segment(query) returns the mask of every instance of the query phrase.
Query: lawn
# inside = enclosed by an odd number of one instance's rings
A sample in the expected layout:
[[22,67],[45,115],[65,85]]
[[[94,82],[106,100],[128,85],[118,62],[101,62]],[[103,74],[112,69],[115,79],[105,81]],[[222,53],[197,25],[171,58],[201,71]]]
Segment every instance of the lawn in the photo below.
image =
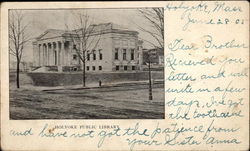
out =
[[148,100],[148,84],[135,84],[133,85],[121,85],[113,87],[82,89],[65,89],[44,91],[30,88],[25,88],[17,89],[11,86],[10,91],[10,119],[83,119],[164,119],[164,89],[163,84],[155,84],[153,87],[153,101]]

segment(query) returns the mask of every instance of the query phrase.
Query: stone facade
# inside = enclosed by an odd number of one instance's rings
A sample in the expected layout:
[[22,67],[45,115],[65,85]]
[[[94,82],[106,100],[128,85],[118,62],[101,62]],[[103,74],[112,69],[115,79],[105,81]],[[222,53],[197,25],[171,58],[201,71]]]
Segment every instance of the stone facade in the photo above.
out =
[[[142,63],[142,41],[138,40],[138,32],[126,29],[112,23],[107,23],[105,24],[92,25],[95,29],[94,35],[90,36],[89,42],[90,40],[91,42],[85,52],[85,66],[86,72],[116,71],[128,71],[139,70]],[[34,59],[33,63],[37,70],[42,71],[56,71],[60,72],[67,71],[77,71],[82,69],[82,62],[79,57],[77,53],[76,49],[82,47],[79,38],[81,35],[77,37],[72,34],[75,32],[62,30],[49,29],[45,33],[35,39],[37,40],[33,42]]]

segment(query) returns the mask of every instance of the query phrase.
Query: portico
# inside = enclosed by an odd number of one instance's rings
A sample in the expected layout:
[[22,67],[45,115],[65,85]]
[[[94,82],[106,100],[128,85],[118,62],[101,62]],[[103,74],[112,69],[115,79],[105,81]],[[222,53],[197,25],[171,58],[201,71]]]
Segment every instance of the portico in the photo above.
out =
[[63,40],[58,41],[40,40],[42,41],[37,41],[33,43],[33,49],[37,50],[38,51],[34,51],[34,58],[38,59],[36,60],[34,60],[36,66],[40,66],[40,67],[44,66],[48,67],[51,66],[58,67],[58,71],[61,71],[63,66],[70,66],[70,58],[72,54],[73,44],[72,42]]

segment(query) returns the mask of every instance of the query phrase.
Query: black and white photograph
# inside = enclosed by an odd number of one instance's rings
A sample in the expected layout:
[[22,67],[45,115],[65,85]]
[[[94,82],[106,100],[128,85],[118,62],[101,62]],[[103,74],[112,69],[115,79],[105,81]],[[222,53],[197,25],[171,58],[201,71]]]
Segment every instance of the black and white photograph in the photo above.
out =
[[164,15],[163,8],[158,7],[146,8],[105,8],[63,9],[12,9],[8,10],[9,58],[9,115],[10,120],[32,120],[55,119],[165,119],[164,92]]

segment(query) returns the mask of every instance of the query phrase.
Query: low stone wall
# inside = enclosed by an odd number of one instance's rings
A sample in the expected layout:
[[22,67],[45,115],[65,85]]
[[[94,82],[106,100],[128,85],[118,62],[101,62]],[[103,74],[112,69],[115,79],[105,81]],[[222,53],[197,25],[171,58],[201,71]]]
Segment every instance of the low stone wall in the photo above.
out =
[[[53,72],[55,73],[50,72],[46,73],[42,73],[34,72],[35,73],[29,72],[28,75],[32,80],[34,85],[39,86],[54,86],[73,85],[77,85],[82,84],[82,74],[81,72],[73,73],[59,73]],[[124,73],[118,72],[120,73],[115,72],[111,73],[86,73],[86,84],[94,83],[98,83],[100,79],[103,83],[124,82],[127,81],[140,81],[147,80],[148,78],[148,72],[144,71],[139,71],[141,72],[128,72]],[[162,71],[158,72],[154,71],[153,73],[152,71],[152,79],[164,79],[164,75]]]

